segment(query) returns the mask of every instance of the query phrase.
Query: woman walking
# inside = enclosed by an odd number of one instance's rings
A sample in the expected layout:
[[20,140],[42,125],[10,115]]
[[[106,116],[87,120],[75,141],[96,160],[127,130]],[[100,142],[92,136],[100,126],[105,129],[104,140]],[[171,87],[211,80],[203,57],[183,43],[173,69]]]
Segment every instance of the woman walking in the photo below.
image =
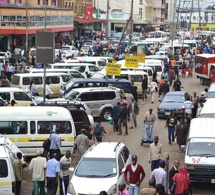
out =
[[186,143],[186,141],[188,130],[187,126],[184,124],[183,118],[182,118],[178,121],[180,121],[180,124],[176,127],[175,136],[177,143],[179,146],[179,151],[181,154],[181,145],[185,145]]
[[176,183],[175,190],[175,191],[174,195],[188,195],[193,193],[191,193],[190,184],[190,179],[188,175],[187,169],[183,166],[180,168],[180,172],[175,174],[172,179],[174,180],[172,181]]
[[186,125],[188,130],[189,130],[190,122],[191,121],[190,118],[189,118],[187,113],[184,113],[183,120],[184,124]]
[[155,97],[156,91],[157,93],[157,88],[158,88],[157,84],[155,80],[153,80],[150,84],[151,100],[151,103],[154,103]]
[[175,128],[177,124],[177,120],[176,113],[173,111],[167,119],[166,123],[165,128],[167,127],[168,131],[168,135],[169,145],[173,144],[171,143],[174,142],[174,134]]

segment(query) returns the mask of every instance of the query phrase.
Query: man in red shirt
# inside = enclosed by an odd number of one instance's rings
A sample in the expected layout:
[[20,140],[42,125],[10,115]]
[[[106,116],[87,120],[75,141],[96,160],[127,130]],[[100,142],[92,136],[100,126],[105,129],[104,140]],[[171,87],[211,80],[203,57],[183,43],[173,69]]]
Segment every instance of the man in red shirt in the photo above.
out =
[[[128,189],[131,195],[139,195],[139,191],[140,185],[143,180],[145,176],[145,173],[143,167],[141,165],[137,164],[137,157],[136,155],[132,155],[132,163],[128,165],[127,165],[126,169],[124,173],[124,177],[125,181],[129,186],[129,189]],[[127,173],[129,173],[129,180],[127,177]]]

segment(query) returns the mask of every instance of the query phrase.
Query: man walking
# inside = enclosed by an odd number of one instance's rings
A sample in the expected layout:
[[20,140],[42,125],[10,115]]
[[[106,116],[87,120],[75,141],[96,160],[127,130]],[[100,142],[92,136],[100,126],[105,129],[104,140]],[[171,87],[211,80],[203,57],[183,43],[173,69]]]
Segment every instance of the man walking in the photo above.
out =
[[113,121],[113,130],[117,132],[118,130],[118,126],[119,114],[120,106],[120,102],[117,102],[117,105],[114,106],[111,117],[112,117]]
[[187,113],[190,119],[192,119],[192,109],[194,108],[193,104],[190,100],[190,97],[187,97],[185,102],[184,103],[182,107],[183,108],[185,113]]
[[131,92],[126,95],[126,100],[128,104],[128,121],[130,121],[130,115],[132,111],[131,112],[132,106],[132,102],[134,98],[132,94],[131,93]]
[[32,178],[32,179],[34,186],[34,195],[45,195],[45,175],[44,175],[47,163],[47,161],[45,157],[42,157],[42,152],[43,151],[39,150],[36,152],[36,156],[38,157],[32,159],[29,166],[29,169],[33,171]]
[[143,101],[145,97],[147,100],[147,95],[146,94],[148,87],[148,82],[147,77],[148,76],[144,75],[144,78],[142,82],[142,99]]
[[[143,167],[141,165],[137,164],[137,157],[136,155],[132,155],[132,163],[128,165],[127,165],[126,169],[124,173],[124,177],[125,181],[129,187],[130,188],[128,188],[131,195],[139,195],[139,191],[140,185],[143,180],[145,177],[145,173]],[[129,178],[128,180],[127,175],[129,172]]]
[[151,163],[151,171],[152,171],[157,168],[159,168],[159,161],[161,160],[162,156],[162,145],[163,144],[159,143],[158,144],[159,138],[160,137],[156,136],[154,138],[154,143],[150,144],[149,153],[149,163]]
[[14,160],[13,164],[15,177],[16,183],[15,195],[20,195],[21,187],[22,178],[23,174],[22,169],[22,165],[21,161],[22,157],[22,153],[20,152],[18,152],[16,156],[17,156],[17,159]]
[[127,108],[126,104],[128,103],[124,102],[123,101],[122,106],[119,111],[119,122],[118,120],[119,133],[116,135],[122,135],[122,123],[125,128],[125,135],[128,135],[128,131],[127,120]]
[[74,152],[76,152],[76,149],[79,154],[80,156],[80,159],[88,149],[89,147],[89,138],[85,135],[86,131],[85,129],[81,129],[81,134],[76,137],[75,142],[75,147]]
[[57,155],[57,160],[59,161],[61,156],[60,147],[62,146],[61,139],[58,133],[59,133],[59,129],[55,129],[57,130],[53,130],[53,132],[50,136],[50,138],[49,138],[51,142],[50,145],[50,158],[53,158],[53,154],[56,153]]
[[131,110],[131,125],[130,129],[133,129],[134,125],[136,128],[137,124],[137,120],[136,122],[137,115],[139,114],[139,107],[137,102],[133,99],[132,101]]
[[161,184],[164,186],[166,194],[168,189],[168,187],[167,189],[168,185],[167,173],[164,169],[165,165],[165,161],[164,160],[160,160],[159,163],[159,168],[153,170],[150,176],[150,179],[153,179],[154,178],[156,182],[156,185]]
[[168,83],[165,79],[165,83],[162,84],[161,89],[162,101],[164,97],[167,93],[168,93],[170,88]]
[[197,112],[199,100],[199,96],[198,98],[197,93],[195,90],[193,93],[192,102],[193,106],[192,113],[192,118],[196,118],[197,116]]
[[60,171],[60,163],[61,162],[57,161],[57,156],[58,156],[55,152],[52,159],[48,160],[47,165],[46,175],[47,183],[47,195],[56,195],[58,184],[58,175]]
[[149,186],[147,187],[142,189],[141,191],[141,195],[156,195],[157,194],[156,191],[155,184],[155,180],[151,179],[150,181],[149,179]]
[[102,142],[102,138],[104,132],[105,133],[107,132],[105,131],[103,126],[101,124],[101,120],[99,119],[97,119],[97,123],[94,127],[93,129],[93,133],[94,139],[96,139],[97,142]]
[[[173,167],[170,169],[169,174],[169,189],[171,189],[173,184],[173,179],[172,179],[175,174],[178,173],[179,173],[180,162],[177,158],[175,161],[174,159]],[[172,195],[175,193],[173,191],[173,193],[171,192]]]
[[172,90],[175,91],[181,91],[181,82],[179,77],[178,76],[176,81],[174,81],[174,82]]
[[[154,122],[156,119],[154,112],[153,114],[153,110],[151,107],[148,112],[147,111],[145,116],[144,123],[144,124],[146,128],[147,136],[148,134],[148,139],[149,141],[153,139],[151,139],[152,134],[152,130],[153,126],[151,125],[154,125]],[[153,123],[153,124],[149,124],[152,123]]]
[[[71,155],[71,151],[67,150],[65,155],[60,159],[60,195],[64,195],[67,194],[67,190],[69,183],[69,170],[68,170],[71,165],[71,160],[72,162]],[[63,190],[63,187],[65,189],[65,193]],[[63,186],[64,183],[64,187]]]

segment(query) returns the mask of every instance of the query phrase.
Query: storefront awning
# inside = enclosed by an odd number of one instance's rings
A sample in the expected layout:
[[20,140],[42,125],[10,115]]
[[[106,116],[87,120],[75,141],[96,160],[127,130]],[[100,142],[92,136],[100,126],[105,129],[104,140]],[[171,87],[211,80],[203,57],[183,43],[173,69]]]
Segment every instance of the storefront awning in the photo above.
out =
[[143,20],[134,20],[135,21],[132,23],[136,24],[140,24],[138,25],[144,24],[148,24],[148,22]]
[[74,17],[74,22],[78,22],[79,24],[83,24],[96,23],[105,22],[105,20],[103,19],[91,18],[93,19],[87,19]]

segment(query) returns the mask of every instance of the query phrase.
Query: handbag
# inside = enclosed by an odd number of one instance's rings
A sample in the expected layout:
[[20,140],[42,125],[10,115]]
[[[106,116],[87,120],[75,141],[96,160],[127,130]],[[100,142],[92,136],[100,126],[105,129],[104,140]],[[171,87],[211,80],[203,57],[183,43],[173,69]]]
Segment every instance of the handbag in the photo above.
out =
[[109,124],[112,125],[113,125],[113,119],[112,117],[109,121]]

